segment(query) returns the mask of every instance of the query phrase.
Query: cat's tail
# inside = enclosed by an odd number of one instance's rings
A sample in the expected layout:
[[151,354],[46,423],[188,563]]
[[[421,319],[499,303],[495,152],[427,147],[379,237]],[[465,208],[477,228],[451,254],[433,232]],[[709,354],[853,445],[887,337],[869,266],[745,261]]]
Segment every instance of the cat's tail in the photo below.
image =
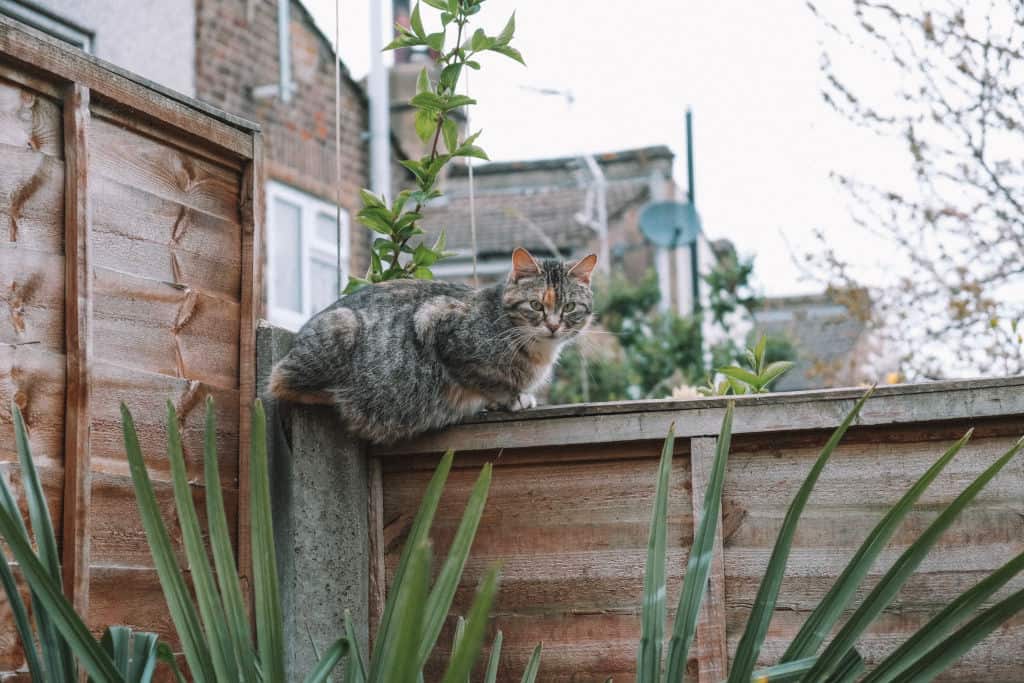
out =
[[300,376],[290,364],[290,353],[273,367],[268,382],[268,392],[278,400],[310,405],[332,405],[334,402],[330,394],[318,387],[312,387],[302,381]]

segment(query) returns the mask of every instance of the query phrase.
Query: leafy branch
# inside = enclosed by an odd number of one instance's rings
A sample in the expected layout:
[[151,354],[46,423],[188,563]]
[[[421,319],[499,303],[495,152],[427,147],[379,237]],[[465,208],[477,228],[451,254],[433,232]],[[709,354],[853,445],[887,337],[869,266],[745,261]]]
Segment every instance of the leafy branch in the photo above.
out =
[[[423,47],[434,52],[439,75],[435,83],[425,67],[418,76],[416,92],[409,103],[416,109],[415,126],[417,134],[424,143],[430,142],[430,152],[419,159],[407,159],[400,162],[415,179],[417,187],[400,191],[392,203],[368,190],[361,190],[362,206],[356,219],[379,236],[373,242],[370,252],[370,265],[365,277],[350,277],[344,293],[348,294],[368,284],[403,278],[432,279],[431,266],[447,255],[444,230],[432,246],[410,244],[412,239],[425,233],[420,226],[424,204],[442,195],[435,185],[446,164],[454,158],[467,157],[489,160],[487,154],[476,144],[480,130],[460,140],[458,128],[452,116],[456,110],[476,104],[474,99],[456,92],[464,68],[479,70],[478,54],[495,52],[525,64],[519,51],[511,45],[515,30],[514,12],[499,35],[490,36],[480,27],[466,38],[470,17],[478,13],[485,0],[423,0],[427,5],[440,11],[441,31],[427,33],[422,20],[420,2],[416,4],[410,18],[410,26],[396,25],[398,35],[384,50]],[[454,43],[448,48],[449,32],[455,33]]]

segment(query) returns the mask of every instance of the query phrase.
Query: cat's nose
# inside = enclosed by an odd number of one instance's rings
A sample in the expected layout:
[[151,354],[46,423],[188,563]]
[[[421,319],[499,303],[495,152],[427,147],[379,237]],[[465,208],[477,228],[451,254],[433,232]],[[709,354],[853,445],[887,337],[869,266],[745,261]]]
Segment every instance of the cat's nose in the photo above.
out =
[[550,320],[545,320],[545,326],[554,334],[560,326],[560,322],[557,321],[553,322]]

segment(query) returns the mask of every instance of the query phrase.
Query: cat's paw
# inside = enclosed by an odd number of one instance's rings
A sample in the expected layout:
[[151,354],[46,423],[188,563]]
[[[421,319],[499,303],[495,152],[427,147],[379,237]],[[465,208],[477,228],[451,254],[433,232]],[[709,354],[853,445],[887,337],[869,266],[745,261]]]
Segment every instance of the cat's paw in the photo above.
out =
[[507,408],[511,412],[518,412],[518,411],[531,409],[537,407],[537,401],[534,395],[527,393],[520,393],[516,398],[511,401]]

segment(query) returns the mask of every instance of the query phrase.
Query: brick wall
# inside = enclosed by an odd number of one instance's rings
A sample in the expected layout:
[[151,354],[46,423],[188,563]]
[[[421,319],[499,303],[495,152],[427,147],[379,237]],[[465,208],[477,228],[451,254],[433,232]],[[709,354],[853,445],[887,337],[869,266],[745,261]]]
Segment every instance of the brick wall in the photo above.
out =
[[[334,62],[330,44],[315,26],[310,15],[298,2],[291,2],[291,28],[293,79],[296,85],[291,102],[283,104],[277,98],[255,99],[251,93],[253,87],[278,82],[277,9],[273,0],[196,0],[196,94],[199,99],[262,124],[267,176],[317,196],[331,203],[335,203],[334,84]],[[343,72],[341,92],[341,205],[352,217],[350,272],[363,273],[368,260],[369,233],[353,220],[360,205],[358,190],[369,184],[368,145],[362,134],[368,129],[368,104],[361,87]]]

